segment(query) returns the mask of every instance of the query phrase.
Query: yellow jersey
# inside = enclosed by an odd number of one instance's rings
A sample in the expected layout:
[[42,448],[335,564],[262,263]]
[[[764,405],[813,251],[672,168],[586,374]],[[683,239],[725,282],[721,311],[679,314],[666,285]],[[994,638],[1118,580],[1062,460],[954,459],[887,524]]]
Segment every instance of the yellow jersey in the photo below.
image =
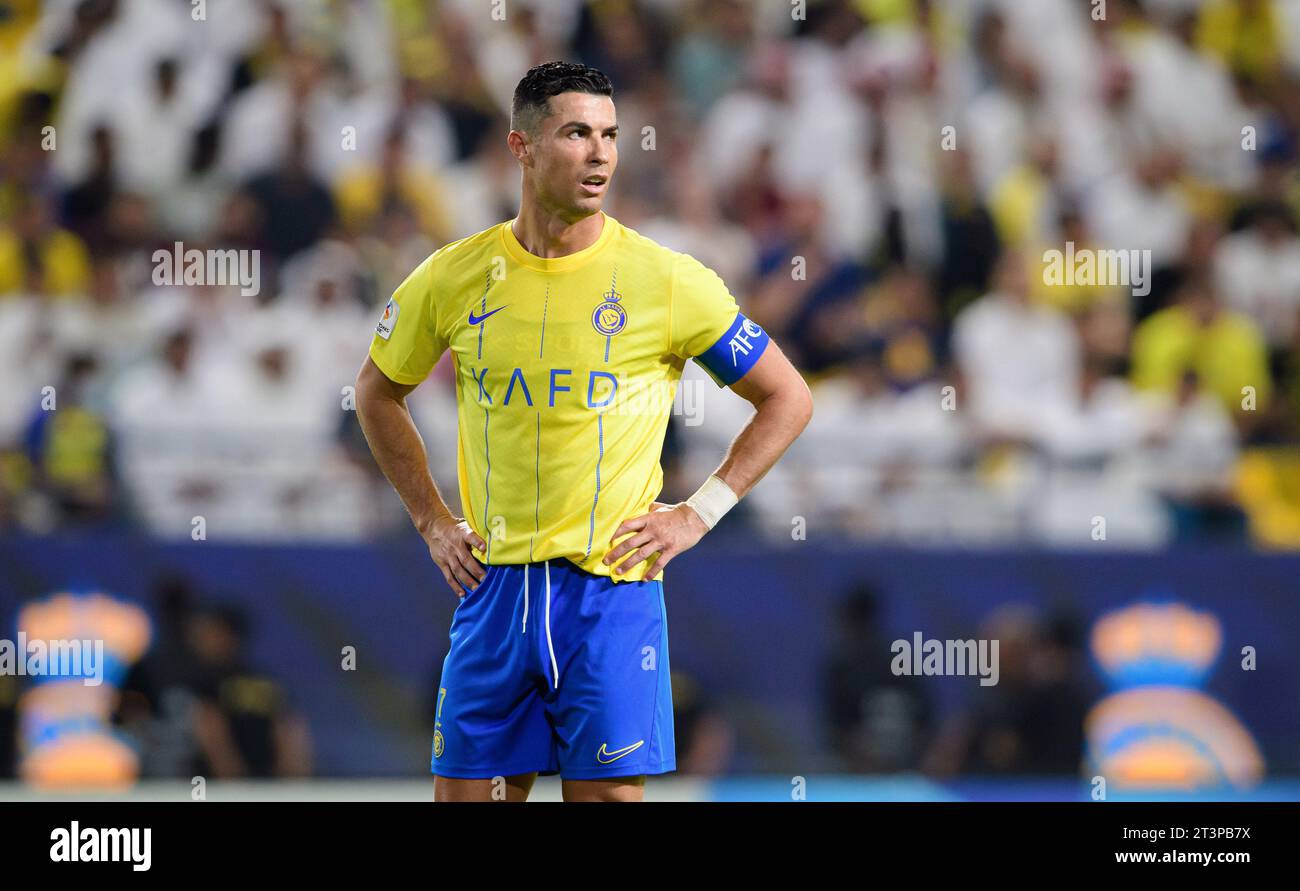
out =
[[[661,448],[684,362],[694,357],[721,387],[738,381],[757,361],[769,342],[765,331],[744,316],[720,277],[691,256],[664,248],[604,213],[598,240],[576,253],[549,259],[530,254],[514,236],[511,220],[442,247],[419,265],[396,290],[385,307],[370,348],[370,359],[393,381],[408,385],[421,383],[448,348],[452,352],[458,410],[458,482],[465,519],[487,544],[475,557],[487,564],[520,564],[565,557],[592,574],[612,576],[602,561],[621,522],[647,512],[662,488]],[[642,580],[649,559],[616,579]]]

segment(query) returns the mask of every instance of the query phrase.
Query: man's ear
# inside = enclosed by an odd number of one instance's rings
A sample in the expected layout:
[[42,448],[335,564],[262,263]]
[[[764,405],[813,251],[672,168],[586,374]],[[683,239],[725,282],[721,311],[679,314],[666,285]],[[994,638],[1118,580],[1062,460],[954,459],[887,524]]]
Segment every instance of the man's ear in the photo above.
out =
[[526,134],[518,130],[511,130],[507,137],[508,146],[511,152],[520,163],[527,167],[532,166],[532,145]]

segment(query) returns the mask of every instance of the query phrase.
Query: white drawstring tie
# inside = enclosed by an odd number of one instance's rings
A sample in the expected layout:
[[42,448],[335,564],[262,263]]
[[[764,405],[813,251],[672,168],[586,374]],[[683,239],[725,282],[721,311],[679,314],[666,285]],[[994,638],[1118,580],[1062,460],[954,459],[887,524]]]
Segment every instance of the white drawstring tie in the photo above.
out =
[[[558,666],[554,650],[550,624],[550,596],[551,592],[549,574],[549,559],[544,563],[545,577],[545,627],[548,649],[553,675],[553,687],[558,690]],[[529,608],[529,585],[528,572],[530,564],[525,564],[524,571],[524,583],[523,587],[524,605],[521,633],[526,634],[527,630],[527,620]]]
[[551,590],[549,576],[549,558],[545,563],[546,600],[545,619],[545,624],[548,648],[554,677],[553,685],[555,689],[558,689],[558,669],[552,641],[550,623],[550,598]]

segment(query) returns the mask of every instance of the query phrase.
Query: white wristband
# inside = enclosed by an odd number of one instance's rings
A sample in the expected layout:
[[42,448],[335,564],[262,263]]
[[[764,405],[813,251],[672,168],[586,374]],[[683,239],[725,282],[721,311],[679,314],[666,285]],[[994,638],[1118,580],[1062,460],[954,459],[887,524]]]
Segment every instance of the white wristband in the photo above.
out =
[[715,475],[710,475],[701,487],[685,503],[694,509],[709,529],[713,528],[716,524],[739,500],[738,496],[725,482]]

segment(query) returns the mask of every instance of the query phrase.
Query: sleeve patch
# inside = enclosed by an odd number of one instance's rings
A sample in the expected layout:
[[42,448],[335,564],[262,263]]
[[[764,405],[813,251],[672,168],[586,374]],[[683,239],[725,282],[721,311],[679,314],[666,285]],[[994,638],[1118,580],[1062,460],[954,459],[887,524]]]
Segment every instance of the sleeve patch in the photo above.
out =
[[729,386],[742,378],[757,363],[769,341],[767,333],[758,325],[745,317],[743,313],[738,313],[733,323],[717,342],[702,354],[696,357],[697,362],[722,386]]
[[395,326],[400,310],[400,306],[391,296],[385,307],[380,320],[375,330],[376,335],[385,340],[389,340]]

